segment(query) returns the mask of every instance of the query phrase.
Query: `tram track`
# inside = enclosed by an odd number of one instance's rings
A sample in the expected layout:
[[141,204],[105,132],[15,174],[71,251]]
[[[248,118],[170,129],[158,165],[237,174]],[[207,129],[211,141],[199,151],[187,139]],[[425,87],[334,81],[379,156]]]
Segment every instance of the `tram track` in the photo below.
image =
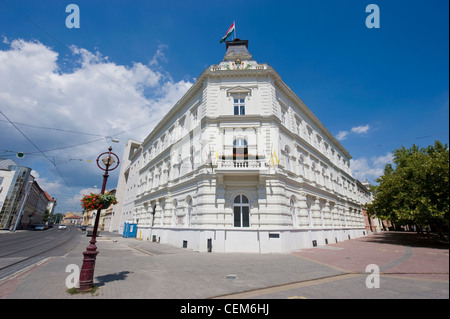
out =
[[[12,255],[20,253],[24,251],[29,250],[33,248],[37,247],[41,245],[44,245],[60,238],[65,236],[64,233],[63,235],[56,237],[44,242],[40,242],[31,246],[28,246],[22,249],[13,251],[6,254],[0,255],[0,258],[3,258]],[[31,240],[27,240],[25,241],[24,241],[16,243],[17,244],[23,243]],[[0,248],[4,248],[2,247],[0,247]],[[46,237],[45,235],[44,238]],[[12,243],[11,245],[13,245]]]
[[[49,230],[47,231],[30,231],[25,234],[26,235],[20,236],[19,233],[8,234],[1,236],[0,237],[0,251],[5,247],[6,247],[23,243],[29,241],[33,241],[41,237],[45,237],[48,236],[48,232],[50,232],[54,230]],[[19,241],[15,240],[17,235],[21,237],[18,237]]]
[[[44,242],[40,241],[35,244],[16,251],[9,252],[0,256],[0,280],[7,278],[22,270],[27,268],[51,256],[50,252],[63,246],[80,234],[76,229],[67,230],[70,233],[63,233],[59,236],[54,237]],[[16,244],[28,242],[28,241],[41,239],[50,236],[41,236],[36,234],[37,236],[23,241],[15,242]],[[0,251],[1,253],[1,248],[12,245],[0,246]],[[42,249],[37,249],[38,246]],[[20,255],[15,257],[14,255]]]

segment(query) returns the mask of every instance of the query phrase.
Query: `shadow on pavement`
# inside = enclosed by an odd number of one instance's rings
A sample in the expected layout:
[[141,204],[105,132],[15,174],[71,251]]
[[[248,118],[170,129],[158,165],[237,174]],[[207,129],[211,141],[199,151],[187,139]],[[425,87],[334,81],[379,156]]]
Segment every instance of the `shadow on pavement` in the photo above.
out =
[[432,248],[441,249],[449,249],[448,236],[443,241],[436,236],[429,237],[423,234],[419,234],[415,232],[404,232],[390,231],[376,234],[364,238],[365,241],[370,242],[384,244],[388,244],[405,246],[416,247]]
[[133,272],[127,271],[122,271],[118,273],[117,273],[100,276],[97,276],[96,279],[99,282],[94,285],[101,287],[100,286],[106,285],[104,284],[107,283],[115,281],[121,281],[126,279],[128,275],[132,273]]

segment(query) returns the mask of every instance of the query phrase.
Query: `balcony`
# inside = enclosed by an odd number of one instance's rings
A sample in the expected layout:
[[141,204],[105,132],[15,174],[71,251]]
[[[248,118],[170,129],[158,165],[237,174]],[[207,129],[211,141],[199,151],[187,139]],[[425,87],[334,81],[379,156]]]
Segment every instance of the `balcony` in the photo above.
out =
[[219,183],[223,183],[224,176],[244,176],[256,178],[263,182],[267,173],[269,172],[269,166],[266,160],[249,159],[247,160],[225,160],[221,159],[217,161],[217,166],[215,172],[218,178]]
[[217,167],[217,169],[234,170],[259,170],[268,168],[267,164],[265,160],[258,160],[254,159],[256,160],[218,160]]

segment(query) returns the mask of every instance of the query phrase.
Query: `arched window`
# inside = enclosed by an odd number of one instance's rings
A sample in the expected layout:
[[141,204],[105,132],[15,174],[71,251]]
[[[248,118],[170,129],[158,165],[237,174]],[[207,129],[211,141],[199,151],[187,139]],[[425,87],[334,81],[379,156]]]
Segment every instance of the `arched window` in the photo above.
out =
[[186,224],[184,224],[188,227],[192,226],[191,225],[192,207],[192,199],[189,195],[186,199],[186,207],[187,211],[186,216]]
[[149,226],[153,226],[155,225],[154,221],[155,223],[156,208],[156,204],[152,204],[152,213],[151,211],[152,216],[151,221],[151,225]]
[[285,166],[286,170],[291,170],[290,163],[290,149],[286,144],[285,149]]
[[170,179],[171,166],[172,166],[170,159],[166,164],[167,174],[166,179],[167,177],[166,182],[168,182],[170,181]]
[[317,166],[315,162],[313,162],[311,167],[312,169],[312,174],[313,174],[312,178],[313,182],[317,182],[316,183],[318,182],[317,177]]
[[305,159],[303,154],[302,153],[299,157],[300,173],[301,176],[304,177],[305,177]]
[[194,158],[195,150],[194,146],[191,146],[190,151],[190,157],[191,169],[194,170]]
[[294,196],[292,196],[290,200],[290,208],[292,219],[293,225],[294,227],[297,226],[296,206],[296,197]]
[[178,203],[176,199],[174,199],[172,205],[173,203],[173,209],[172,222],[172,226],[178,225],[177,224],[177,215]]
[[165,201],[161,201],[163,202],[160,202],[161,214],[160,225],[164,225],[165,213]]
[[247,197],[243,195],[239,195],[235,197],[234,202],[233,208],[234,218],[234,227],[249,227],[250,225],[250,220],[249,211],[250,207],[249,205],[249,201]]
[[312,207],[314,203],[314,199],[313,199],[308,196],[307,195],[306,204],[307,211],[308,217],[308,222],[309,226],[312,226],[312,215],[311,217],[312,211]]

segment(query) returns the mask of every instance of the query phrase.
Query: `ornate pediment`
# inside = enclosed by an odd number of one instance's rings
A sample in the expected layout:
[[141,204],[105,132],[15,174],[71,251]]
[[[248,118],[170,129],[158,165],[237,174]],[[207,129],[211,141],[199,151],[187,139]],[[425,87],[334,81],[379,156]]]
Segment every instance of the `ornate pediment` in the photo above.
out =
[[248,87],[238,86],[234,86],[236,87],[228,88],[226,90],[226,95],[229,96],[236,95],[238,94],[242,96],[251,96],[252,90],[253,87]]

